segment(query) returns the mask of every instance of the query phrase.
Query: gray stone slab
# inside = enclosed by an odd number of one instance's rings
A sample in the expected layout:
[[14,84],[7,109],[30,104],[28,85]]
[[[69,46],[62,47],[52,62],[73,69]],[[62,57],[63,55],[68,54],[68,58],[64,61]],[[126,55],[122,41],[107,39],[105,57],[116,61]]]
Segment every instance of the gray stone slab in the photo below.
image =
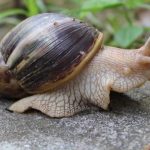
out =
[[142,150],[144,146],[150,143],[150,83],[148,83],[140,89],[137,89],[126,94],[119,94],[115,93],[111,94],[112,111],[108,112],[100,110],[89,110],[69,118],[54,119],[46,116],[36,111],[30,111],[24,114],[11,113],[5,110],[13,101],[1,99],[0,104],[0,142],[1,150],[55,150],[96,150]]

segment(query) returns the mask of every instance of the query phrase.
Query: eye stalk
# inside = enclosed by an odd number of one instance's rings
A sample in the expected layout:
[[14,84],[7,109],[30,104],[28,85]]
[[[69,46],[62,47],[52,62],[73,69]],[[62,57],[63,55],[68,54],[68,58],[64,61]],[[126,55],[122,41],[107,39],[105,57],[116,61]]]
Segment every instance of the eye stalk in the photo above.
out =
[[149,37],[145,44],[143,44],[145,45],[141,47],[139,51],[141,53],[146,56],[150,56],[150,37]]

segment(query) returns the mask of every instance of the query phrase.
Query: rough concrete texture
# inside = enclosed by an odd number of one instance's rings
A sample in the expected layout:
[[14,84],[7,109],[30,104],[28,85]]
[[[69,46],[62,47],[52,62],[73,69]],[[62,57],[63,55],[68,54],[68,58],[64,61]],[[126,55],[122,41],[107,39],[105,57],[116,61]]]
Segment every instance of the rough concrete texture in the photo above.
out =
[[120,150],[142,150],[144,146],[150,143],[150,83],[147,83],[144,87],[135,90],[128,93],[124,95],[115,93],[111,94],[112,110],[111,112],[108,112],[100,110],[89,110],[69,118],[64,118],[58,119],[50,118],[36,111],[31,111],[24,114],[10,113],[4,109],[14,102],[3,98],[0,102],[0,149],[3,150],[78,150]]

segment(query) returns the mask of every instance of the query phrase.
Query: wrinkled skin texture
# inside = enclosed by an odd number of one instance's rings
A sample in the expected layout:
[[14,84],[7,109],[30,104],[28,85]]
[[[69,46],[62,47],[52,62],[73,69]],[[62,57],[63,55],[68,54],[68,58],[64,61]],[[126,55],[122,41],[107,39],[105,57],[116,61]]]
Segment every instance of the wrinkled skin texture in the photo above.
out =
[[42,112],[51,117],[62,117],[71,116],[77,113],[86,109],[89,104],[93,104],[106,110],[107,110],[110,102],[109,95],[111,90],[118,92],[125,92],[140,86],[150,79],[150,37],[145,45],[139,49],[129,51],[117,48],[111,47],[103,47],[99,52],[93,59],[78,76],[66,84],[62,86],[58,89],[52,92],[41,94],[34,95],[29,97],[26,97],[22,99],[10,106],[9,110],[21,113],[31,108],[36,109]]

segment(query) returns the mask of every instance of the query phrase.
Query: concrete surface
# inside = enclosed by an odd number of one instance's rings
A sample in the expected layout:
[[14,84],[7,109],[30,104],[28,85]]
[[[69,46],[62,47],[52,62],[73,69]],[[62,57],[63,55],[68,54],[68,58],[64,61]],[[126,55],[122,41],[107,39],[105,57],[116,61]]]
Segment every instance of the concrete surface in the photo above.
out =
[[36,111],[31,111],[25,114],[21,114],[11,113],[5,110],[13,101],[1,99],[0,104],[0,150],[78,150],[142,150],[144,146],[150,143],[150,83],[148,83],[143,87],[130,92],[125,95],[115,93],[111,94],[112,108],[112,112],[107,112],[100,110],[89,110],[69,118],[56,119],[50,118]]

